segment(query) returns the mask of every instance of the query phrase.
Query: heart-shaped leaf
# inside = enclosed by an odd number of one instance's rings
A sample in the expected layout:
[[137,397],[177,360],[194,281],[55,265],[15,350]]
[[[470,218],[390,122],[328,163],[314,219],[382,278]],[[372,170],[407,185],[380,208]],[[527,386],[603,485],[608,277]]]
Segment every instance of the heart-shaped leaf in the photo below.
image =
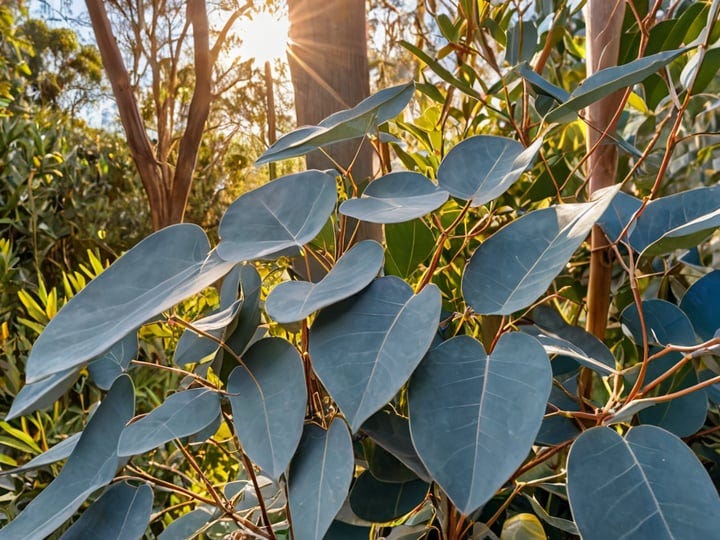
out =
[[479,135],[466,139],[458,144],[445,156],[438,170],[438,181],[440,186],[454,196],[464,200],[470,200],[472,206],[480,206],[495,199],[507,190],[533,162],[534,158],[542,143],[541,137],[526,149],[517,141],[503,137]]
[[108,390],[116,378],[127,371],[132,360],[136,358],[138,350],[138,340],[136,332],[131,332],[119,341],[99,357],[88,365],[88,369],[91,377],[97,386],[104,390]]
[[469,514],[487,502],[526,458],[540,428],[551,387],[552,377],[549,360],[541,345],[531,336],[517,332],[502,335],[491,355],[487,356],[481,343],[468,336],[457,336],[431,349],[411,379],[409,394],[410,428],[414,445],[429,472],[463,514]]
[[720,327],[720,302],[708,300],[720,298],[720,270],[715,270],[696,281],[685,293],[680,304],[681,310],[688,316],[695,330],[702,340],[706,341],[715,337]]
[[117,451],[118,440],[125,425],[134,415],[134,390],[130,378],[124,375],[116,380],[105,398],[89,421],[70,457],[58,476],[38,495],[30,501],[16,518],[0,530],[0,540],[12,540],[30,538],[43,538],[51,534],[66,520],[72,516],[90,494],[109,483],[115,475],[119,462]]
[[33,347],[27,362],[26,379],[28,383],[34,383],[52,374],[82,365],[137,328],[149,319],[208,286],[230,271],[232,264],[221,260],[215,252],[210,252],[209,242],[201,227],[189,224],[180,224],[168,227],[147,237],[117,260],[68,302],[50,322]]
[[318,283],[295,281],[282,283],[275,287],[266,300],[265,308],[269,316],[281,323],[289,323],[301,320],[320,309],[350,297],[365,288],[377,275],[383,264],[383,248],[376,242],[368,240],[357,244],[340,258],[328,274]]
[[289,505],[293,523],[293,537],[297,540],[315,540],[323,537],[346,498],[352,478],[354,463],[351,437],[344,422],[336,417],[327,431],[313,424],[306,425],[296,454],[292,461],[289,476]]
[[465,299],[477,313],[507,315],[529,306],[543,294],[587,236],[595,222],[607,208],[620,187],[612,187],[598,192],[598,198],[589,203],[559,205],[531,212],[512,222],[487,239],[473,254],[463,274],[462,289]]
[[342,203],[339,210],[343,214],[363,221],[375,223],[400,223],[421,217],[435,210],[444,204],[449,196],[447,192],[437,187],[432,181],[422,174],[411,172],[394,172],[372,181],[365,190],[361,198],[350,199]]
[[337,195],[334,175],[316,170],[310,170],[285,176],[244,194],[232,203],[223,216],[218,229],[221,240],[217,248],[219,256],[228,261],[239,262],[278,256],[285,253],[291,248],[298,248],[309,242],[319,233],[336,204]]
[[[651,299],[642,302],[643,315],[648,342],[652,344],[663,346],[669,344],[687,346],[696,345],[696,336],[692,325],[683,311],[675,305],[664,300]],[[630,305],[621,312],[621,320],[624,327],[629,331],[634,342],[639,345],[643,344],[642,328],[636,303]]]
[[568,457],[568,495],[574,519],[584,540],[606,540],[608,531],[608,523],[612,523],[613,538],[673,539],[678,538],[714,538],[720,526],[720,500],[711,479],[698,459],[682,440],[660,428],[644,425],[631,428],[624,438],[612,429],[599,427],[585,431],[573,444]]
[[62,536],[60,540],[85,540],[92,538],[111,540],[137,540],[143,538],[147,526],[150,520],[153,501],[153,490],[147,483],[136,487],[124,482],[120,482],[109,487],[81,516]]
[[574,120],[578,111],[618,90],[637,84],[657,71],[685,52],[686,48],[664,51],[650,56],[638,59],[623,65],[606,68],[595,73],[583,81],[570,95],[569,99],[548,114],[545,119],[547,123],[560,122],[568,122]]
[[283,136],[266,151],[255,163],[257,165],[304,155],[322,146],[360,137],[375,131],[377,126],[397,116],[405,107],[414,93],[414,84],[412,82],[382,90],[362,101],[353,108],[337,112],[324,119],[316,126],[304,126]]
[[232,407],[235,429],[246,453],[267,475],[276,480],[285,472],[302,435],[307,397],[304,371],[300,355],[293,345],[280,338],[266,338],[252,345],[243,356],[244,365],[236,367],[229,377],[228,384],[229,399]]
[[392,398],[407,380],[430,346],[439,321],[441,305],[440,290],[432,284],[414,296],[408,284],[393,276],[377,279],[362,292],[321,312],[312,327],[309,340],[309,349],[315,371],[332,397],[338,404],[354,432],[358,430],[363,422]]
[[220,412],[220,401],[219,394],[212,390],[204,388],[196,388],[179,392],[168,397],[163,404],[141,419],[126,427],[121,436],[118,447],[118,456],[130,456],[144,453],[174,439],[186,437],[195,434],[210,424],[214,422]]

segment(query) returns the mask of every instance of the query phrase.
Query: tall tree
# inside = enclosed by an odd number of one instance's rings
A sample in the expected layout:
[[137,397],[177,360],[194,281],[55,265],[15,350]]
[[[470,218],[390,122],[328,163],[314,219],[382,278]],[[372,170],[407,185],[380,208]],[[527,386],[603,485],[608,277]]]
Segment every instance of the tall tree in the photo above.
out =
[[[126,26],[122,31],[130,32],[129,41],[134,44],[129,54],[133,76],[146,78],[151,85],[154,116],[153,141],[149,135],[135,91],[135,86],[124,60],[104,0],[85,0],[105,69],[118,105],[119,115],[128,140],[128,144],[149,200],[153,227],[157,229],[182,221],[197,160],[198,153],[213,97],[212,88],[212,71],[229,30],[240,15],[247,9],[247,5],[233,10],[211,48],[208,9],[205,0],[189,0],[185,2],[159,2],[137,3],[124,0],[112,0],[111,5],[120,14]],[[191,96],[186,110],[180,110],[183,103],[181,75],[187,42],[191,38],[193,54]],[[177,128],[177,117],[185,116],[184,128]]]
[[[289,0],[290,38],[289,62],[295,97],[295,106],[298,125],[316,124],[324,118],[335,112],[355,105],[369,95],[369,76],[367,44],[366,10],[364,0]],[[328,153],[336,163],[349,172],[356,183],[361,186],[371,179],[373,172],[373,150],[368,141],[363,141],[360,147],[357,140],[334,144],[328,149]],[[336,165],[321,153],[315,152],[307,156],[307,168],[327,169]],[[381,227],[363,223],[357,238],[382,238]]]

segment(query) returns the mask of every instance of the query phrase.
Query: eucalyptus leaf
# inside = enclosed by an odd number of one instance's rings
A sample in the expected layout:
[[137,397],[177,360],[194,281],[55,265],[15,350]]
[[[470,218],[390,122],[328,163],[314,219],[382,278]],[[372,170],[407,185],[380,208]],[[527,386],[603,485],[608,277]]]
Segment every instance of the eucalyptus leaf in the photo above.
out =
[[71,455],[83,432],[79,432],[68,437],[29,461],[24,465],[8,470],[0,471],[0,477],[12,474],[16,474],[26,471],[37,469],[64,459]]
[[406,482],[396,483],[383,482],[374,478],[370,471],[365,471],[356,479],[349,496],[350,505],[354,513],[362,519],[377,523],[384,523],[392,521],[408,513],[423,502],[428,492],[429,484],[417,479]]
[[315,371],[325,387],[343,412],[353,432],[357,431],[363,422],[392,398],[407,380],[430,346],[439,321],[441,304],[440,291],[432,284],[414,296],[408,284],[397,278],[391,276],[377,279],[362,292],[322,311],[312,326],[309,339],[309,349]]
[[[635,197],[627,194],[621,191],[616,196],[602,216],[599,219],[597,223],[603,230],[607,236],[612,241],[620,240],[620,235],[627,224],[633,216],[642,206],[642,201]],[[632,233],[636,225],[632,224],[627,233]],[[627,234],[622,240],[627,241]]]
[[73,386],[79,377],[81,369],[80,367],[74,367],[69,369],[50,375],[36,382],[25,384],[16,395],[13,401],[5,420],[10,420],[51,406]]
[[232,269],[232,265],[220,259],[215,252],[211,252],[207,237],[200,227],[188,224],[180,224],[165,228],[147,237],[121,257],[63,306],[35,343],[27,362],[26,383],[33,383],[55,373],[81,366],[151,318],[216,281]]
[[432,181],[422,174],[404,171],[391,173],[372,181],[365,190],[361,198],[353,198],[342,203],[339,210],[343,214],[364,221],[374,223],[400,223],[421,217],[437,209],[445,203],[449,196],[447,192],[437,187]]
[[213,520],[219,517],[220,512],[216,509],[207,505],[203,505],[179,517],[169,524],[162,533],[158,536],[158,540],[186,540],[194,537]]
[[463,514],[470,514],[488,501],[526,458],[541,425],[551,387],[552,375],[547,355],[535,339],[525,334],[515,332],[502,335],[491,355],[487,356],[481,343],[471,337],[462,335],[449,339],[430,351],[413,376],[409,390],[410,429],[414,446],[429,472]]
[[136,358],[138,351],[138,338],[136,332],[131,332],[115,344],[107,351],[91,362],[88,366],[90,376],[97,386],[104,390],[108,390],[116,378],[122,374],[127,372],[132,360]]
[[68,460],[58,476],[38,495],[27,504],[20,514],[0,531],[0,540],[14,540],[22,538],[43,538],[51,534],[69,518],[94,491],[110,483],[114,476],[119,464],[117,449],[119,437],[125,425],[134,415],[134,388],[129,377],[122,375],[116,379],[107,395],[88,423]]
[[720,298],[720,270],[714,270],[698,280],[689,287],[681,301],[680,308],[688,317],[697,333],[704,342],[714,338],[720,328],[720,302],[709,300]]
[[244,194],[232,203],[223,216],[218,229],[221,240],[217,248],[218,255],[224,260],[238,262],[275,257],[287,253],[290,248],[299,248],[314,239],[326,222],[336,203],[337,197],[334,175],[316,170],[309,170],[303,172],[284,176]]
[[599,196],[593,202],[559,205],[531,212],[508,224],[489,238],[475,251],[464,271],[462,282],[463,296],[476,312],[483,314],[509,315],[516,311],[528,307],[544,293],[587,236],[595,222],[605,211],[620,187],[616,186],[597,192]]
[[612,523],[613,537],[642,539],[713,538],[720,526],[720,500],[711,479],[697,458],[682,440],[658,427],[644,425],[631,428],[624,438],[610,428],[598,427],[585,431],[572,445],[568,458],[568,495],[574,519],[584,540],[607,539],[607,523]]
[[637,84],[662,68],[684,53],[687,49],[675,49],[677,50],[664,51],[653,55],[638,59],[623,65],[610,67],[598,71],[586,79],[572,92],[567,100],[548,114],[545,119],[548,123],[558,122],[563,123],[575,120],[577,112],[589,105],[609,95],[618,90]]
[[377,126],[397,116],[405,107],[414,93],[414,84],[411,82],[384,89],[365,99],[353,108],[337,112],[326,118],[316,126],[306,126],[285,135],[272,145],[254,164],[258,165],[304,155],[320,147],[335,143],[362,137],[375,131]]
[[204,388],[195,388],[175,393],[169,396],[164,403],[139,420],[127,426],[120,437],[117,453],[121,456],[130,456],[144,453],[170,441],[192,435],[214,422],[220,412],[220,400],[218,392]]
[[229,399],[232,407],[234,425],[245,452],[267,475],[276,480],[285,472],[302,435],[307,397],[304,371],[301,357],[293,345],[280,338],[273,337],[261,340],[251,346],[243,356],[243,364],[234,369],[228,380]]
[[439,186],[458,198],[471,201],[471,207],[480,206],[495,199],[506,191],[532,163],[542,143],[541,137],[525,149],[518,141],[503,137],[478,135],[464,140],[458,144],[445,156],[438,170],[438,178]]
[[327,431],[313,424],[306,424],[298,450],[292,462],[288,479],[289,505],[293,523],[294,540],[315,540],[323,537],[346,498],[350,485],[354,468],[352,444],[350,434],[344,422],[336,417]]
[[266,301],[265,308],[269,316],[281,323],[288,323],[302,320],[314,312],[352,296],[368,286],[377,275],[383,264],[383,250],[381,245],[370,239],[357,244],[336,261],[332,269],[317,283],[293,281],[281,283],[272,290]]
[[[683,311],[675,305],[664,300],[651,299],[642,302],[642,308],[645,325],[646,335],[649,343],[662,346],[669,344],[685,346],[691,346],[696,344],[696,336],[692,325]],[[637,304],[631,304],[621,312],[621,320],[623,325],[629,332],[634,342],[640,347],[643,342],[643,336]]]
[[119,482],[109,487],[81,516],[62,536],[60,540],[85,540],[91,538],[107,540],[137,540],[144,537],[145,530],[150,520],[153,501],[153,490],[147,483],[136,487],[124,482]]

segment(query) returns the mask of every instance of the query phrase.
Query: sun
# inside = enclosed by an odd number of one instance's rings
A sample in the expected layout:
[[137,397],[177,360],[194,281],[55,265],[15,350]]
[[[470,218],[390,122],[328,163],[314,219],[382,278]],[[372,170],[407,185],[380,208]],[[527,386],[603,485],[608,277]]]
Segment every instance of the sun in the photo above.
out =
[[258,65],[270,61],[283,58],[286,52],[288,41],[289,22],[286,16],[275,14],[263,10],[258,12],[250,19],[246,19],[239,25],[238,36],[242,42],[239,48],[239,55],[244,59],[253,59]]

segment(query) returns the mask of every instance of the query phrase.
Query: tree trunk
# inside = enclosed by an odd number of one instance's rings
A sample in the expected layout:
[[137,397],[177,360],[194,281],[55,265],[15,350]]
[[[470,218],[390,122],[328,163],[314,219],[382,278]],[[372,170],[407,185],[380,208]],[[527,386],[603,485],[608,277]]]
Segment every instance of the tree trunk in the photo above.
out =
[[[617,149],[613,141],[602,134],[614,134],[618,117],[617,113],[622,104],[623,91],[618,91],[586,108],[587,132],[587,146],[588,152],[597,145],[588,158],[588,189],[590,194],[604,187],[610,186],[616,183],[617,169]],[[617,65],[621,32],[625,6],[624,0],[589,0],[585,8],[586,30],[587,37],[586,48],[587,54],[586,67],[588,77],[601,69]],[[595,225],[591,237],[591,251],[590,279],[588,289],[588,312],[586,329],[600,339],[604,339],[607,323],[610,295],[612,253],[608,245],[608,241],[601,229]]]

